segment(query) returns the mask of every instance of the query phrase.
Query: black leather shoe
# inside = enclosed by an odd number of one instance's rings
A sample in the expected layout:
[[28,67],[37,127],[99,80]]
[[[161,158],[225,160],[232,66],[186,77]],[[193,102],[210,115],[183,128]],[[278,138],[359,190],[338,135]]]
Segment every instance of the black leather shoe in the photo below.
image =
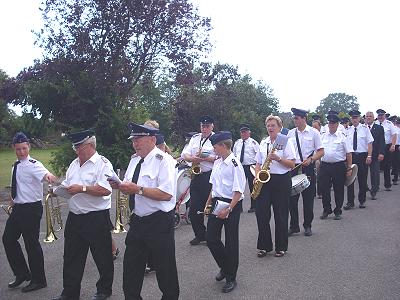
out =
[[26,286],[24,287],[20,290],[24,293],[29,292],[41,289],[47,287],[47,283],[46,282],[36,283],[31,282]]
[[300,231],[300,229],[299,228],[295,229],[291,228],[288,230],[288,234],[289,236],[293,234],[301,232]]
[[372,193],[371,191],[371,200],[377,200],[376,193]]
[[359,208],[366,208],[366,207],[365,203],[360,203]]
[[343,217],[339,214],[335,214],[334,218],[332,219],[337,220],[341,220],[342,218]]
[[322,212],[324,213],[320,216],[320,219],[326,219],[329,215],[330,214],[326,212]]
[[202,242],[205,242],[205,239],[201,239],[197,237],[194,238],[194,239],[190,241],[190,245],[198,245]]
[[355,207],[353,206],[355,205],[352,205],[348,203],[349,204],[347,204],[342,208],[345,210],[349,210]]
[[29,275],[25,275],[23,276],[16,276],[15,280],[9,283],[8,282],[8,287],[10,288],[14,288],[19,286],[20,285],[25,281],[29,281],[31,280],[31,276]]
[[222,272],[222,270],[216,275],[215,280],[218,281],[223,281],[221,280],[225,279],[226,276],[225,273]]
[[92,300],[103,300],[108,298],[112,295],[108,294],[102,293],[97,293],[93,296]]
[[304,233],[305,236],[312,236],[312,232],[311,227],[306,227]]
[[232,291],[237,285],[237,284],[236,280],[232,280],[234,281],[227,281],[223,287],[222,290],[223,293],[228,293]]

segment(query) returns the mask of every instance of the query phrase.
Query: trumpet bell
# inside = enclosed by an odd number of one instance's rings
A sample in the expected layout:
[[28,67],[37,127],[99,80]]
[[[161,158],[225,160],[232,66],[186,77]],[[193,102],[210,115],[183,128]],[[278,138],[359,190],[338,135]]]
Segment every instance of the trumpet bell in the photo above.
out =
[[195,175],[199,175],[201,173],[201,169],[199,165],[195,165],[197,166],[192,166],[191,171],[192,174]]

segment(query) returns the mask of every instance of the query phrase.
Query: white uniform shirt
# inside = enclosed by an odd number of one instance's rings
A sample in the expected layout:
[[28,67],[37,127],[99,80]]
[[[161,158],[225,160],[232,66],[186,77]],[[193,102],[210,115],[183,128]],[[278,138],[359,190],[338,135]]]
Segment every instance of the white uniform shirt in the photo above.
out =
[[348,143],[348,141],[344,133],[338,130],[333,134],[328,133],[330,132],[324,133],[321,137],[321,141],[324,148],[324,155],[321,159],[323,162],[332,163],[338,162],[346,160],[346,154],[352,152],[352,147]]
[[[168,158],[168,155],[156,147],[144,158],[140,171],[137,184],[142,187],[147,188],[156,188],[172,196],[169,201],[157,201],[138,194],[135,195],[135,206],[134,213],[139,216],[146,216],[158,211],[168,212],[174,209],[176,202],[176,195],[177,173],[174,161]],[[136,166],[141,159],[141,156],[133,155],[131,159],[127,170],[124,179],[125,182],[131,182]]]
[[397,134],[397,130],[394,124],[390,121],[385,119],[381,124],[379,120],[375,121],[375,123],[384,127],[385,143],[387,144],[391,144],[392,135]]
[[[267,154],[271,153],[273,146],[270,140],[270,136],[261,141],[259,151],[256,156],[256,162],[261,165],[263,164],[267,156]],[[295,147],[292,139],[289,138],[286,145],[285,149],[276,151],[275,153],[282,158],[292,160],[297,158]],[[279,162],[273,160],[270,165],[270,174],[284,174],[291,170],[291,168],[286,167]]]
[[212,197],[221,197],[225,198],[232,199],[234,192],[241,192],[241,200],[244,196],[243,194],[245,189],[246,179],[243,167],[240,163],[239,159],[236,158],[232,152],[224,161],[222,157],[218,159],[214,162],[214,166],[209,181],[212,185]]
[[[256,162],[255,157],[259,149],[259,143],[255,140],[253,138],[249,137],[249,138],[245,140],[244,156],[243,159],[242,165],[254,165]],[[233,152],[234,154],[238,159],[240,161],[242,147],[243,145],[243,141],[242,139],[238,139],[235,143],[233,148]]]
[[[181,153],[180,157],[183,159],[184,159],[184,153],[188,147],[189,143],[185,144],[185,145]],[[186,162],[188,166],[192,166],[192,162],[190,162],[186,161]]]
[[[302,132],[297,129],[300,147],[301,149],[303,160],[306,160],[310,155],[323,147],[321,143],[321,136],[319,132],[314,128],[313,128],[308,125],[307,124],[305,128]],[[295,144],[295,148],[298,159],[296,159],[296,163],[301,163],[301,161],[298,149],[295,135],[296,131],[295,127],[288,132],[288,137],[292,138]]]
[[[186,147],[182,153],[188,155],[192,156],[196,156],[196,154],[198,154],[199,149],[202,145],[202,152],[203,154],[207,154],[209,156],[216,156],[212,145],[209,138],[202,138],[202,136],[200,132],[192,137],[189,143],[188,147]],[[203,172],[207,172],[213,169],[213,162],[200,162],[200,167]],[[207,139],[206,141],[204,140]]]
[[[76,158],[70,165],[66,173],[66,177],[62,184],[64,186],[69,186],[75,184],[90,186],[98,185],[112,192],[112,189],[105,174],[110,174],[113,169],[113,167],[110,161],[96,152],[96,153],[81,166],[80,163],[79,158]],[[70,211],[75,214],[85,214],[94,211],[106,210],[111,208],[111,194],[107,196],[94,196],[83,192],[73,195],[68,201]]]
[[352,151],[358,153],[363,153],[368,151],[368,144],[373,142],[375,140],[374,139],[367,125],[363,124],[359,124],[357,127],[353,126],[349,127],[348,132],[347,138],[348,140],[348,144],[352,146],[353,149],[353,142],[354,132],[355,132],[354,128],[357,128],[357,150],[352,149],[354,150]]
[[397,133],[396,145],[400,145],[400,127],[397,127],[396,125]]
[[[43,200],[43,185],[42,181],[44,177],[49,171],[44,167],[42,163],[32,158],[28,155],[28,157],[20,162],[17,166],[16,180],[17,184],[17,193],[16,198],[12,201],[17,204],[31,203]],[[13,167],[12,170],[13,173]]]
[[[322,126],[320,134],[321,132],[321,134],[325,133],[329,133],[329,126],[328,124],[324,124],[326,125]],[[347,134],[347,129],[341,124],[339,124],[338,127],[338,131],[340,131],[344,133],[346,136]]]

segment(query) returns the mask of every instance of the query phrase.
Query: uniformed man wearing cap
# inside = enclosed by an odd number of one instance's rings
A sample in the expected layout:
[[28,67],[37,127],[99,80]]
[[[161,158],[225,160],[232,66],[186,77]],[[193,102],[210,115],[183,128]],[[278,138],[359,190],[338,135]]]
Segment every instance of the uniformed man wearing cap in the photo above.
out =
[[384,173],[384,186],[386,191],[391,191],[391,178],[390,171],[392,166],[393,154],[395,150],[396,141],[397,137],[397,130],[393,123],[386,119],[386,113],[383,109],[379,109],[375,112],[377,112],[377,119],[375,123],[380,125],[384,127],[385,139],[386,146],[385,147],[385,153],[384,158],[382,162]]
[[374,124],[375,119],[374,112],[368,111],[365,115],[365,121],[366,125],[370,131],[374,140],[372,144],[372,155],[370,166],[369,164],[371,186],[370,191],[372,200],[377,200],[376,196],[378,191],[379,191],[380,181],[379,166],[384,157],[385,151],[385,144],[384,131],[383,127],[375,123]]
[[[296,128],[291,129],[287,135],[296,141],[296,155],[297,153],[296,165],[302,164],[302,167],[292,171],[292,177],[298,174],[299,172],[306,175],[310,181],[310,185],[302,192],[303,204],[303,213],[304,219],[303,226],[305,236],[311,236],[312,232],[311,228],[314,215],[313,211],[316,189],[315,162],[323,156],[324,152],[319,132],[307,124],[307,111],[300,109],[292,108],[293,118]],[[290,218],[289,235],[300,232],[298,208],[298,202],[300,195],[290,196],[289,208]]]
[[186,132],[184,136],[185,140],[185,144],[180,156],[178,159],[178,163],[179,163],[178,167],[179,169],[186,168],[191,166],[191,163],[184,160],[184,154],[183,154],[188,146],[191,139],[194,135],[198,134],[198,132]]
[[347,136],[348,131],[352,124],[350,121],[351,120],[347,117],[343,117],[342,119],[341,117],[340,124],[344,126],[345,132]]
[[[14,137],[12,143],[17,159],[12,168],[11,190],[10,205],[12,209],[11,213],[6,223],[2,239],[6,255],[11,268],[15,276],[15,280],[7,285],[10,288],[16,288],[25,281],[31,281],[28,285],[22,288],[22,292],[28,292],[43,288],[47,286],[44,268],[44,263],[43,252],[39,241],[40,223],[43,211],[42,203],[43,193],[43,181],[54,182],[57,178],[45,168],[42,163],[34,159],[30,155],[30,144],[28,139],[24,133],[18,132]],[[18,240],[22,234],[26,251],[28,255],[29,268]]]
[[203,215],[197,214],[197,211],[201,211],[204,207],[211,189],[211,185],[209,181],[214,161],[216,158],[213,147],[210,141],[210,137],[213,135],[214,121],[210,116],[204,116],[200,118],[200,127],[201,133],[194,135],[191,139],[187,148],[182,153],[185,160],[193,164],[197,164],[200,168],[200,174],[194,175],[193,174],[190,186],[190,209],[189,213],[191,222],[195,237],[190,242],[191,245],[197,245],[206,240],[206,228],[204,224],[204,219]]
[[[239,159],[244,169],[247,181],[248,181],[249,189],[251,192],[253,188],[254,175],[251,173],[250,167],[255,165],[256,161],[255,160],[255,156],[259,149],[259,144],[257,141],[250,137],[251,133],[249,124],[240,124],[240,132],[241,138],[236,141],[233,148],[233,152],[235,156]],[[255,200],[251,198],[251,204],[250,208],[247,212],[251,213],[255,212]]]
[[[231,151],[232,143],[232,134],[228,131],[221,131],[211,136],[210,140],[214,148],[215,152],[219,157],[215,162],[210,178],[212,189],[207,201],[206,205],[214,205],[217,200],[229,203],[229,206],[222,210],[216,215],[210,214],[207,225],[207,245],[216,262],[220,269],[215,279],[219,281],[226,279],[226,282],[222,289],[224,293],[231,292],[236,286],[236,277],[239,261],[239,224],[244,188],[245,190],[245,173],[241,164]],[[221,240],[221,233],[223,225],[225,228],[225,246]]]
[[332,213],[331,202],[331,193],[330,191],[333,183],[334,196],[336,205],[333,211],[335,215],[334,219],[339,221],[342,217],[342,207],[344,200],[344,187],[346,176],[351,176],[352,154],[351,156],[352,149],[348,143],[346,136],[338,128],[340,119],[335,113],[327,116],[329,132],[324,133],[321,137],[321,141],[324,148],[324,155],[321,159],[321,164],[319,178],[320,186],[322,194],[323,212],[320,218],[325,219]]
[[[321,134],[324,133],[329,132],[329,125],[327,124],[324,125],[326,126],[323,126],[321,130]],[[346,134],[346,130],[344,126],[343,125],[339,123],[338,128],[338,130],[344,133],[345,134]],[[332,110],[329,110],[327,115],[329,116],[330,115],[337,115],[337,117],[339,113],[338,112],[331,109]],[[340,122],[340,117],[339,120]]]
[[113,226],[110,219],[111,197],[112,189],[105,174],[111,174],[113,167],[109,160],[97,153],[96,148],[96,138],[92,129],[78,132],[67,135],[72,143],[72,147],[78,157],[70,165],[66,173],[66,177],[62,184],[72,196],[68,201],[69,211],[64,232],[65,243],[64,248],[63,281],[63,290],[61,296],[55,299],[61,300],[68,299],[79,299],[82,279],[89,248],[99,272],[100,277],[96,283],[97,291],[92,300],[106,299],[111,295],[114,271],[112,248],[111,230]]
[[154,266],[159,287],[163,295],[161,299],[179,299],[179,287],[175,254],[174,225],[174,218],[176,199],[176,185],[177,179],[174,160],[168,159],[167,154],[156,147],[156,135],[159,130],[151,126],[129,123],[131,131],[130,137],[134,149],[136,153],[132,156],[122,184],[112,183],[113,188],[119,188],[122,193],[130,195],[129,202],[133,212],[130,219],[130,227],[125,241],[126,247],[123,266],[123,287],[125,299],[141,299],[141,291],[143,283],[146,262],[150,254]]
[[[372,144],[374,140],[370,131],[365,124],[360,124],[360,112],[356,110],[351,110],[349,113],[352,119],[353,126],[350,127],[347,134],[348,144],[353,146],[352,159],[352,163],[358,165],[358,171],[357,175],[359,187],[358,199],[360,208],[365,208],[367,185],[368,164],[369,166],[372,161]],[[345,211],[354,207],[354,200],[355,196],[354,191],[354,182],[347,187],[347,203],[344,207]]]

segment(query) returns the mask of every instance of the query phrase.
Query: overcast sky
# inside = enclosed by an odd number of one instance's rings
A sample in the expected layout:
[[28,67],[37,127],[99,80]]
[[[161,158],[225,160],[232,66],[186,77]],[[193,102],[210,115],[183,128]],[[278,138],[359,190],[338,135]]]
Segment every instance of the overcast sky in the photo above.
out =
[[[209,59],[239,66],[241,73],[248,73],[256,80],[261,79],[273,89],[275,95],[280,101],[281,109],[287,111],[292,107],[314,110],[321,100],[330,93],[343,92],[357,97],[363,111],[381,108],[393,114],[399,114],[400,83],[400,2],[395,0],[331,0],[274,0],[194,0],[202,15],[211,17],[213,26],[212,39],[214,47]],[[15,76],[23,68],[32,64],[34,58],[40,58],[40,49],[34,48],[31,30],[40,27],[39,0],[2,0],[0,12],[0,31],[2,42],[0,49],[0,66],[9,76]]]

